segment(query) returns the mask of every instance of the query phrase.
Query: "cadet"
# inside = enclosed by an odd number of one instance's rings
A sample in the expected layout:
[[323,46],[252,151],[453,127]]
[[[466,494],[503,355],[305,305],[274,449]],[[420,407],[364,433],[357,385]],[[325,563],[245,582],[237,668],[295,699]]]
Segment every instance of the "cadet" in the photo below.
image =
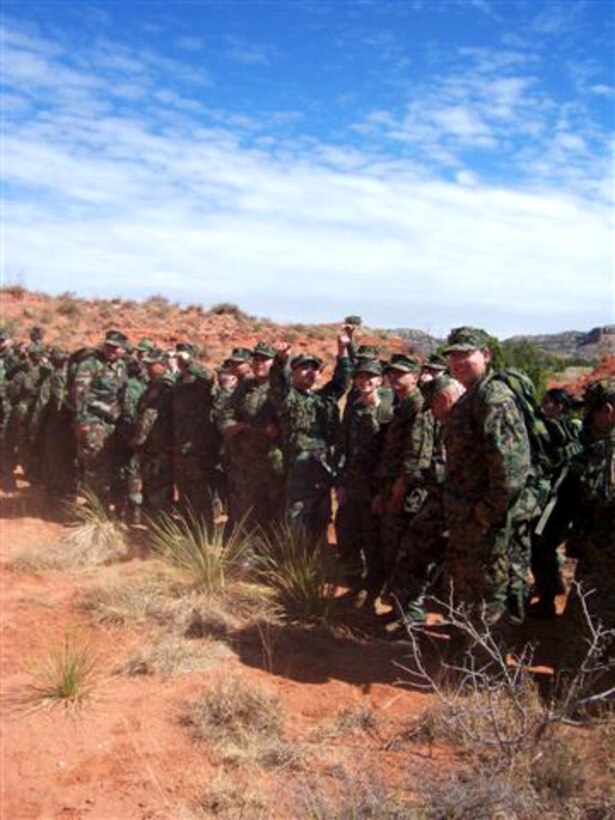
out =
[[11,404],[10,417],[7,432],[7,438],[10,444],[8,470],[12,473],[17,464],[21,465],[26,478],[31,482],[36,482],[39,478],[39,451],[34,447],[30,434],[30,420],[41,383],[51,370],[44,358],[44,347],[33,342],[24,352],[20,363],[11,378],[8,387],[8,394]]
[[418,360],[406,354],[394,354],[386,367],[390,384],[396,398],[396,404],[394,414],[386,432],[377,473],[379,484],[379,490],[373,501],[373,510],[381,516],[383,554],[382,559],[387,582],[389,582],[397,561],[398,549],[410,517],[417,513],[427,495],[422,486],[432,463],[434,434],[432,415],[425,406],[418,382],[421,366]]
[[246,378],[249,378],[252,374],[250,364],[252,356],[252,352],[249,348],[243,347],[235,347],[230,356],[226,359],[226,363],[232,374],[236,377],[238,384]]
[[195,349],[184,342],[177,356],[179,375],[172,394],[173,440],[173,478],[178,494],[180,507],[184,514],[188,513],[205,522],[209,528],[213,525],[213,501],[215,489],[215,470],[218,459],[219,437],[214,422],[214,373],[194,359]]
[[375,358],[359,358],[354,367],[353,387],[356,397],[353,403],[346,406],[338,446],[339,472],[337,490],[338,507],[335,522],[340,559],[356,589],[361,585],[364,574],[367,596],[376,597],[384,581],[385,573],[382,563],[380,520],[372,510],[372,501],[378,490],[376,472],[386,429],[393,415],[393,399],[391,391],[383,388],[383,365]]
[[286,475],[286,517],[291,526],[303,532],[315,541],[326,538],[327,527],[331,519],[331,489],[334,479],[334,446],[338,434],[339,420],[338,401],[345,392],[351,373],[351,365],[347,354],[350,336],[343,330],[338,339],[338,356],[333,378],[322,387],[317,386],[322,367],[322,360],[310,354],[300,354],[292,358],[288,367],[290,344],[282,343],[276,344],[276,356],[271,371],[271,394],[282,435],[282,445]]
[[160,513],[170,513],[173,501],[173,476],[172,461],[173,445],[172,404],[173,378],[168,371],[166,354],[158,349],[152,349],[142,358],[148,372],[148,384],[138,402],[135,432],[132,442],[133,449],[138,453],[142,480],[143,512],[151,516]]
[[11,492],[15,487],[15,481],[12,468],[12,464],[9,453],[10,449],[7,440],[7,431],[10,417],[11,405],[8,393],[9,373],[13,365],[12,341],[8,330],[0,327],[0,489]]
[[267,529],[282,516],[283,504],[283,468],[278,429],[274,408],[269,396],[270,386],[269,374],[274,360],[275,352],[267,343],[259,342],[252,351],[251,368],[253,375],[242,380],[221,411],[218,424],[223,436],[228,457],[229,511],[231,525],[246,520]]
[[531,452],[525,421],[511,389],[494,375],[491,366],[492,356],[487,333],[481,329],[462,327],[450,332],[445,352],[451,373],[468,391],[452,406],[444,431],[446,454],[445,509],[450,538],[446,562],[449,580],[457,600],[483,607],[486,620],[493,625],[508,611],[514,620],[523,620],[526,564],[529,563],[529,544],[520,546],[527,554],[516,555],[517,548],[512,546],[513,532],[528,520],[527,500],[524,493],[531,475]]
[[76,425],[76,442],[79,477],[83,486],[96,494],[104,506],[109,507],[111,500],[111,490],[116,467],[115,450],[115,427],[121,413],[120,393],[127,379],[127,370],[123,358],[129,344],[125,334],[113,329],[107,333],[100,348],[92,351],[83,351],[83,358],[77,356],[71,387],[71,403]]
[[135,434],[138,411],[138,403],[147,386],[147,372],[142,360],[146,353],[155,348],[150,347],[136,351],[136,356],[126,359],[127,378],[119,393],[120,415],[117,422],[116,430],[114,499],[121,517],[127,523],[136,525],[141,523],[142,498],[142,482],[139,458],[131,445]]

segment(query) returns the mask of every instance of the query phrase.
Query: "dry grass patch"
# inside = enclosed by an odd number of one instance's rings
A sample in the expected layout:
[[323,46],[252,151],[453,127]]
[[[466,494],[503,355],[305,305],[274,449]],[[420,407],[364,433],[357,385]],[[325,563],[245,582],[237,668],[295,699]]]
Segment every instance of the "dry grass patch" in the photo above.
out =
[[314,731],[313,736],[315,741],[333,740],[351,735],[366,734],[370,735],[376,732],[378,725],[378,719],[373,709],[365,704],[357,704],[341,708],[332,720],[328,721]]
[[244,784],[232,781],[224,775],[208,789],[204,792],[199,801],[196,813],[198,820],[206,818],[217,817],[227,820],[262,820],[272,817],[271,806],[263,800],[262,795]]
[[151,645],[140,648],[136,653],[115,669],[116,674],[139,675],[159,675],[166,678],[212,669],[233,654],[225,644],[212,640],[195,642],[175,635],[164,634],[158,637]]
[[147,576],[143,578],[119,580],[92,588],[84,593],[79,604],[79,608],[91,614],[96,622],[107,625],[120,626],[138,626],[151,621],[161,624],[168,623],[171,618],[171,609],[178,594],[169,578]]
[[125,559],[130,553],[126,529],[111,517],[95,494],[86,492],[83,503],[69,504],[69,510],[72,520],[67,529],[67,534],[51,546],[41,547],[24,551],[11,562],[11,568],[17,571],[33,572],[51,569],[68,569],[102,565]]
[[31,679],[19,700],[19,705],[29,711],[61,705],[66,709],[80,707],[92,696],[98,679],[98,663],[91,639],[87,636],[67,633],[59,644],[52,645],[44,656],[33,664],[31,670]]
[[367,773],[363,768],[352,771],[342,766],[334,780],[330,783],[319,777],[303,784],[297,796],[297,802],[302,805],[303,811],[301,815],[312,820],[405,820],[422,817],[414,812],[406,799],[387,786],[372,772]]

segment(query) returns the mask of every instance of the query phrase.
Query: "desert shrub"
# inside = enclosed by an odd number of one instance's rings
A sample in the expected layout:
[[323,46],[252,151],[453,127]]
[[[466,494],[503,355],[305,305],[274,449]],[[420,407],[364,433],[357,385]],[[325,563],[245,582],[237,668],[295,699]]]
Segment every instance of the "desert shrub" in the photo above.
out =
[[262,688],[235,678],[228,678],[217,682],[203,692],[201,696],[186,707],[182,717],[182,723],[189,727],[195,739],[220,743],[231,743],[241,746],[248,745],[259,739],[271,740],[282,736],[284,721],[283,709],[277,695],[267,693]]
[[96,587],[85,592],[79,603],[79,608],[91,614],[98,623],[115,626],[138,625],[152,620],[164,622],[169,619],[167,609],[173,593],[168,582],[149,577],[142,580],[114,583],[104,586]]
[[357,704],[341,708],[332,719],[316,729],[314,733],[314,738],[319,741],[343,738],[351,734],[371,734],[377,729],[378,721],[372,708],[364,704]]
[[350,771],[343,766],[332,784],[327,783],[320,779],[312,779],[301,786],[296,801],[302,805],[309,820],[407,820],[418,815],[413,813],[410,805],[372,773],[367,776],[364,771]]
[[60,644],[50,646],[46,654],[32,667],[30,682],[26,686],[20,704],[28,710],[62,705],[66,708],[80,706],[92,695],[97,679],[97,662],[92,643],[87,636],[66,633]]
[[326,622],[331,619],[333,595],[335,587],[336,565],[334,551],[321,542],[315,543],[303,530],[279,523],[273,530],[271,534],[263,538],[258,551],[257,564],[262,582],[271,589],[283,615],[288,619],[301,621]]
[[80,312],[80,305],[74,293],[67,291],[57,297],[55,308],[56,313],[70,320],[73,320],[77,318]]
[[195,642],[174,634],[164,634],[158,636],[151,644],[140,647],[137,652],[114,669],[117,674],[138,675],[152,675],[157,674],[165,678],[212,669],[231,654],[231,650],[223,643],[211,640]]
[[222,302],[214,305],[209,308],[208,313],[215,315],[230,315],[239,319],[243,319],[247,318],[247,315],[237,304],[229,302]]
[[173,306],[167,298],[160,294],[154,294],[146,299],[143,304],[143,305],[146,310],[153,318],[160,319],[164,319],[168,317]]

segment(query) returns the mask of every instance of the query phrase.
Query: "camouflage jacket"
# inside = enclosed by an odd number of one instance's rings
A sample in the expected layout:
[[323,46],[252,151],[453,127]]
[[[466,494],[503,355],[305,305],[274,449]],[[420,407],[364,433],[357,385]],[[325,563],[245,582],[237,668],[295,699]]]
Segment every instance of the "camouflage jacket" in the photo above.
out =
[[242,381],[221,410],[218,420],[218,425],[221,433],[238,423],[247,426],[226,442],[229,453],[234,460],[257,459],[268,457],[271,449],[280,445],[265,432],[265,428],[272,424],[278,426],[274,406],[270,398],[270,383],[259,384],[253,377]]
[[289,469],[297,460],[314,459],[321,461],[328,469],[332,470],[333,447],[337,439],[339,426],[339,411],[338,402],[346,390],[350,373],[350,360],[346,357],[339,357],[331,380],[319,389],[311,391],[303,391],[291,386],[290,373],[283,361],[276,357],[270,373],[270,393],[281,433],[282,445],[285,465]]
[[200,456],[216,449],[217,439],[217,431],[214,424],[214,374],[204,367],[200,367],[192,373],[193,380],[182,378],[175,384],[172,396],[173,428],[173,448],[175,453],[186,456],[196,454]]
[[138,412],[133,446],[142,453],[151,456],[169,454],[172,450],[173,435],[172,396],[174,383],[173,376],[164,376],[148,384],[138,403]]
[[8,395],[12,408],[11,412],[18,418],[26,419],[32,412],[38,394],[39,388],[44,379],[50,375],[49,366],[35,365],[27,360],[13,376],[8,385]]
[[[599,570],[602,561],[608,558],[611,569],[615,562],[615,429],[610,434],[588,444],[583,453],[576,458],[573,469],[577,477],[577,503],[573,518],[573,529],[569,547],[582,559],[586,559]],[[603,563],[602,570],[607,571]]]
[[458,399],[452,408],[444,428],[446,454],[445,501],[448,522],[466,521],[475,517],[476,506],[480,501],[482,521],[488,519],[492,526],[503,526],[510,508],[520,495],[531,474],[531,460],[530,445],[524,419],[511,390],[501,381],[488,374]]
[[407,489],[423,486],[432,461],[434,437],[434,421],[431,412],[424,407],[421,391],[417,388],[397,404],[385,436],[377,473],[380,480],[387,482],[401,477],[405,478]]
[[120,389],[118,396],[120,407],[120,414],[116,427],[118,438],[123,446],[129,446],[135,433],[136,423],[138,415],[138,404],[141,397],[146,390],[147,384],[142,375],[129,375],[126,381]]
[[392,391],[384,389],[379,391],[380,403],[376,406],[368,406],[357,400],[345,407],[337,449],[339,469],[339,485],[360,488],[370,495],[377,494],[377,480],[376,473],[387,428],[393,416],[394,409]]
[[45,417],[50,416],[59,417],[62,413],[69,414],[67,389],[68,367],[66,363],[46,375],[39,387],[30,418],[30,436],[35,441],[41,430]]
[[127,371],[125,363],[120,359],[114,362],[108,361],[100,351],[96,351],[77,364],[72,379],[70,401],[76,420],[80,422],[102,421],[108,424],[115,424],[121,413],[120,393],[127,380]]

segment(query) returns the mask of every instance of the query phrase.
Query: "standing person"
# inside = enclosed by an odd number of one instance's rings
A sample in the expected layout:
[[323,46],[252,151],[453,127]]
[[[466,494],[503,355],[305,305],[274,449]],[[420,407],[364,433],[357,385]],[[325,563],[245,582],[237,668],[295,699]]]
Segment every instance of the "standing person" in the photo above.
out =
[[132,445],[139,457],[142,481],[143,511],[146,515],[153,516],[159,513],[170,513],[173,501],[173,475],[172,460],[173,448],[172,397],[174,378],[168,371],[166,354],[161,350],[153,349],[144,356],[143,362],[147,368],[148,384],[138,402],[136,427]]
[[517,540],[529,517],[526,489],[531,475],[531,450],[524,418],[511,389],[494,375],[491,365],[490,337],[483,329],[460,327],[450,332],[445,350],[450,372],[467,390],[451,409],[445,428],[446,465],[445,508],[450,537],[447,559],[448,578],[457,600],[481,607],[488,623],[495,624],[507,613],[515,623],[524,618],[525,571],[529,561],[529,543]]
[[215,471],[217,462],[218,438],[214,417],[214,401],[215,381],[213,372],[195,360],[193,350],[186,348],[179,351],[177,356],[179,376],[172,393],[173,441],[173,478],[177,491],[180,510],[185,514],[192,515],[211,528],[214,520]]
[[380,519],[372,510],[372,501],[378,490],[376,473],[380,457],[384,435],[393,415],[393,398],[390,390],[383,388],[383,366],[377,359],[364,357],[355,363],[353,381],[354,401],[345,408],[337,450],[339,469],[337,492],[338,507],[335,522],[339,556],[354,590],[358,591],[364,585],[368,595],[375,597],[383,583],[385,575],[382,559]]
[[252,377],[244,378],[222,409],[218,422],[228,456],[229,506],[229,520],[232,526],[242,521],[259,526],[265,530],[270,530],[272,524],[281,518],[283,503],[283,465],[274,407],[270,399],[270,373],[276,352],[266,343],[259,341],[252,352],[251,363]]
[[142,362],[142,357],[138,352],[126,360],[127,379],[119,393],[120,415],[117,423],[115,455],[116,463],[114,489],[116,502],[122,518],[126,523],[137,525],[141,523],[142,499],[142,480],[139,459],[132,447],[131,443],[135,434],[138,411],[138,403],[147,385],[147,376],[146,367]]
[[290,344],[282,342],[275,345],[276,355],[271,371],[271,394],[281,432],[286,478],[285,503],[286,517],[290,526],[304,533],[315,542],[326,538],[327,527],[331,519],[331,489],[334,482],[334,449],[339,427],[339,411],[338,402],[345,392],[351,373],[351,365],[347,354],[350,336],[343,330],[338,337],[337,364],[331,380],[321,387],[317,387],[323,365],[321,359],[310,354],[300,354],[290,359]]
[[432,416],[425,404],[417,383],[422,365],[418,360],[406,354],[394,354],[385,369],[396,400],[395,410],[385,436],[377,472],[378,482],[378,492],[373,501],[373,511],[381,516],[384,582],[389,583],[395,567],[400,544],[410,518],[418,512],[426,496],[422,485],[432,463],[434,433]]
[[105,507],[109,508],[111,501],[111,489],[116,470],[115,433],[116,424],[121,412],[120,393],[127,379],[127,369],[123,359],[128,347],[128,338],[116,329],[107,333],[101,347],[92,351],[87,350],[73,363],[74,371],[69,373],[71,395],[70,399],[76,427],[76,447],[80,484],[86,489],[94,493]]
[[227,358],[225,362],[228,367],[237,380],[239,385],[244,379],[248,378],[252,375],[251,364],[252,353],[251,349],[244,347],[237,347],[232,350],[231,355]]
[[12,448],[9,444],[8,437],[9,422],[11,411],[11,404],[9,393],[10,374],[14,363],[14,358],[11,335],[6,328],[0,328],[0,489],[11,493],[15,488],[15,480],[13,472],[12,461],[10,456]]
[[30,420],[29,432],[30,438],[40,457],[40,478],[52,511],[57,508],[57,501],[73,501],[76,492],[75,443],[73,433],[73,419],[68,398],[68,351],[58,347],[53,347],[50,352],[50,360],[53,370],[48,372],[40,385]]

